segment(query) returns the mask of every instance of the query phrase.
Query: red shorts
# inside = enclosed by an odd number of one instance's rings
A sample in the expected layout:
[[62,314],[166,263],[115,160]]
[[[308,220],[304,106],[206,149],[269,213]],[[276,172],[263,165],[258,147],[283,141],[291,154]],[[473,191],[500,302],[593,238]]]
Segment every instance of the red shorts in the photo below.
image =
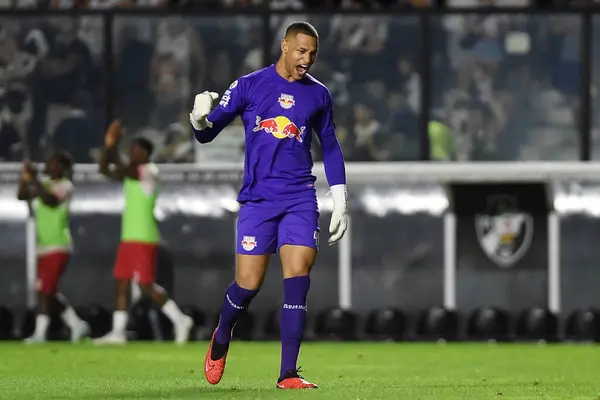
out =
[[121,242],[119,246],[113,273],[114,278],[118,280],[133,280],[139,284],[150,284],[155,282],[155,275],[158,249],[158,245],[138,242]]
[[37,291],[45,295],[54,295],[57,291],[58,283],[65,270],[70,258],[70,252],[58,251],[38,256],[37,263]]

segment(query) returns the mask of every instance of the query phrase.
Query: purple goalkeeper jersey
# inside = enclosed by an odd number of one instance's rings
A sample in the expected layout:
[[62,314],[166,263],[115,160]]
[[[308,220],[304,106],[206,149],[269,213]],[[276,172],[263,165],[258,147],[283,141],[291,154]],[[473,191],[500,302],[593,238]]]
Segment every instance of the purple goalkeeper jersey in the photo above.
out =
[[235,80],[224,93],[219,103],[207,117],[212,126],[201,131],[194,130],[196,139],[201,143],[208,143],[239,115],[242,119],[245,129],[245,155],[243,183],[238,198],[238,202],[286,200],[316,197],[315,184],[316,178],[312,173],[313,162],[311,153],[312,135],[313,129],[320,140],[327,179],[330,186],[346,183],[343,155],[335,134],[331,94],[326,87],[310,75],[299,81],[289,82],[277,73],[275,64]]

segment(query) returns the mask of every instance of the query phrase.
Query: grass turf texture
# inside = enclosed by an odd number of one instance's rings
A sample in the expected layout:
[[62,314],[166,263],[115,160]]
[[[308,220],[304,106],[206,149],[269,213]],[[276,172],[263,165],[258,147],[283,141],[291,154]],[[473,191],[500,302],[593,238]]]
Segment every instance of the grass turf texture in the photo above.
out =
[[600,347],[591,345],[477,344],[308,343],[304,345],[300,363],[306,371],[305,377],[321,386],[315,391],[281,391],[274,388],[279,368],[279,343],[233,342],[225,375],[219,386],[211,386],[205,381],[202,368],[207,343],[193,343],[181,348],[169,343],[130,343],[123,347],[96,347],[91,344],[72,345],[65,343],[55,343],[33,346],[12,342],[0,342],[0,399],[20,400],[49,399],[251,399],[286,399],[290,398],[354,400],[395,399],[598,399],[600,392]]

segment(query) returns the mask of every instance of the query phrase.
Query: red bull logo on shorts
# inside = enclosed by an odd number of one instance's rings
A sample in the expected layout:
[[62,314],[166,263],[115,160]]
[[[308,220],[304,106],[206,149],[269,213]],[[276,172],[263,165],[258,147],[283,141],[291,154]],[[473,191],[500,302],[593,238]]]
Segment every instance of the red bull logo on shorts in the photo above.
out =
[[273,118],[262,119],[258,115],[256,118],[256,125],[252,132],[264,131],[279,139],[291,138],[295,138],[298,142],[302,143],[305,130],[305,126],[299,127],[296,125],[286,117],[282,116],[278,116]]
[[243,236],[243,238],[241,242],[242,248],[247,251],[252,251],[255,247],[256,249],[257,243],[256,238],[253,236]]

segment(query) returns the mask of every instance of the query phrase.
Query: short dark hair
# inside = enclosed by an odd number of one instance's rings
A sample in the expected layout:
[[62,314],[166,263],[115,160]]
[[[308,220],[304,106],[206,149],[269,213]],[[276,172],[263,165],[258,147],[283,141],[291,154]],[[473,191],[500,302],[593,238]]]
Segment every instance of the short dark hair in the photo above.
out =
[[55,152],[54,151],[53,155],[60,163],[65,170],[70,170],[72,169],[74,164],[74,160],[72,156],[69,152],[63,150],[59,150]]
[[137,137],[132,140],[132,143],[141,147],[148,153],[148,156],[151,156],[153,152],[154,148],[154,147],[153,143],[149,140],[143,137]]
[[313,37],[318,39],[319,37],[318,33],[315,27],[309,23],[304,21],[298,21],[289,25],[286,30],[285,36],[286,38],[293,35],[302,34]]

